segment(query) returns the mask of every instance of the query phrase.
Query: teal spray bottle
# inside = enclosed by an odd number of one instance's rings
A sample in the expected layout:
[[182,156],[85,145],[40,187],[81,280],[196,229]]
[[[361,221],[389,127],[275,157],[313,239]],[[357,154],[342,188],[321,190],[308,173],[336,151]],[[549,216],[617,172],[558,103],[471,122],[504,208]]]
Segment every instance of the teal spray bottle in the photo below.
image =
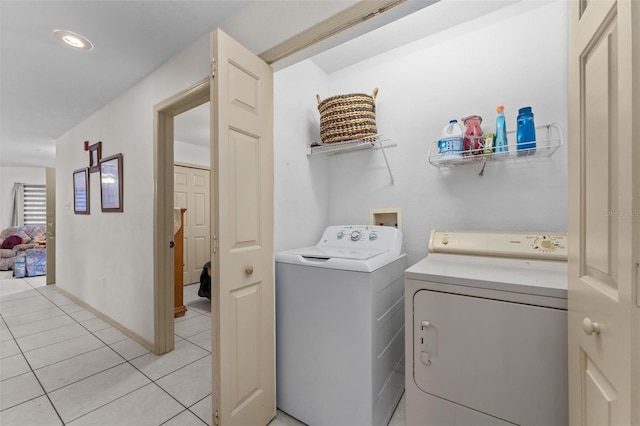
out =
[[496,131],[495,142],[494,144],[496,153],[504,153],[508,152],[508,146],[506,128],[506,123],[504,113],[504,105],[499,105],[496,110],[498,114],[496,121]]

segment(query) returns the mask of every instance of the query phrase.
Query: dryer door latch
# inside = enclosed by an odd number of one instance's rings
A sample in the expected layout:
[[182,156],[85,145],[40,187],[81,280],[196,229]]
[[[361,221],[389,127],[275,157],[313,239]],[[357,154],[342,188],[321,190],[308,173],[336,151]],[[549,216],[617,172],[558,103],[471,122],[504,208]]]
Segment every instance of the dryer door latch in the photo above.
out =
[[431,365],[431,361],[428,353],[424,352],[421,352],[421,361],[425,364],[427,365]]

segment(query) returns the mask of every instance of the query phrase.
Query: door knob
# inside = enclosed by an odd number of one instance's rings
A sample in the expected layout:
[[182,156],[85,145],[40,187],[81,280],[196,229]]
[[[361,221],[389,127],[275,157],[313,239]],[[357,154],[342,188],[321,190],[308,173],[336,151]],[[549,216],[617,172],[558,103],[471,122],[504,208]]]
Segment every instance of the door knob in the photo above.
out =
[[170,248],[174,248],[175,244],[174,241],[170,241],[169,246]]
[[246,275],[251,275],[253,272],[254,271],[252,266],[248,266],[250,267],[246,267],[245,270]]
[[592,322],[589,318],[585,318],[582,323],[583,331],[588,335],[595,333],[595,334],[599,334],[601,330],[601,328],[600,324],[596,322]]

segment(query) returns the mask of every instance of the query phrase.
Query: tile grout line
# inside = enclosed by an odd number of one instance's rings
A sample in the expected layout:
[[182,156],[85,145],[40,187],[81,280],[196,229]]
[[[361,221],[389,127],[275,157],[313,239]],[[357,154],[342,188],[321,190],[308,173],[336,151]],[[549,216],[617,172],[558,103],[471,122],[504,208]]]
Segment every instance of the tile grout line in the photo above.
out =
[[[36,374],[31,364],[24,354],[20,346],[14,336],[9,327],[7,329],[11,335],[25,361],[29,367],[31,373],[38,383],[44,394],[48,400],[51,406],[54,410],[60,421],[62,425],[66,425],[50,397],[48,393],[45,389],[40,380]],[[38,395],[38,396],[27,400],[15,405],[6,408],[2,411],[12,408],[33,400],[42,396],[43,395]],[[6,326],[6,321],[2,320],[4,321]]]
[[[145,384],[124,394],[93,409],[79,416],[69,420],[69,423],[73,422],[94,412],[106,406],[127,396],[151,384],[156,384],[152,381]],[[124,363],[117,365],[119,366],[124,364]],[[114,368],[116,367],[111,367]]]
[[[55,330],[73,325],[74,324],[66,324],[48,329],[41,330],[36,332],[20,336],[15,339],[22,339],[28,337],[33,336],[37,334],[51,332]],[[54,318],[58,318],[63,316],[65,315],[60,315],[55,317],[42,319],[41,321],[46,321],[50,320]],[[19,327],[24,324],[21,324],[17,326],[11,326],[14,327]],[[29,323],[32,324],[34,323]]]
[[[117,367],[127,363],[137,370],[131,363],[97,336],[69,314],[70,313],[65,312],[65,314],[75,321],[79,325],[85,329],[88,333],[93,335],[97,339],[123,359],[123,362],[121,363],[101,371],[90,375],[74,382],[69,383],[55,390],[51,391],[51,393],[62,389],[66,387],[79,382],[88,378]],[[38,382],[44,393],[63,425],[66,424],[62,418],[56,407],[50,397],[49,394],[42,384],[31,364],[26,357],[20,346],[15,338],[13,339],[20,350],[31,371]],[[150,382],[120,397],[106,403],[101,406],[94,409],[74,419],[70,420],[70,422],[76,420],[81,417],[102,407],[109,404],[114,401],[135,391],[154,382],[150,378],[143,374]],[[102,348],[96,348],[96,349],[81,353],[72,357],[66,358],[55,363],[44,366],[40,368],[43,368],[61,362],[71,359],[77,356],[84,355],[94,351]],[[52,301],[45,295],[38,291],[40,294],[59,308],[59,306]],[[17,406],[34,399],[36,399],[32,398],[19,404],[14,405],[13,407]],[[13,338],[13,332],[12,334],[9,328],[9,331]],[[66,341],[71,339],[66,339],[62,341]],[[47,345],[43,347],[51,346],[52,345]],[[41,395],[35,398],[43,396]],[[6,320],[5,323],[6,326]]]
[[[6,312],[2,312],[3,317],[8,318],[10,318],[21,315],[32,314],[34,313],[43,311],[49,309],[53,309],[51,308],[56,307],[58,306],[54,304],[53,306],[49,307],[44,307],[43,309],[39,309],[32,311],[26,312],[22,312],[18,314],[6,316]],[[41,293],[38,297],[42,296],[43,297],[44,297]]]
[[160,426],[161,426],[172,420],[184,412],[187,411],[194,415],[197,418],[203,422],[207,425],[210,423],[203,419],[190,409],[193,407],[209,397],[212,397],[212,392],[204,397],[199,400],[198,400],[189,407],[188,407],[183,411],[168,419],[159,425]]
[[[13,327],[25,325],[32,324],[39,321],[47,320],[61,316],[62,316],[66,313],[57,307],[57,306],[55,307],[59,309],[61,313],[60,315],[55,315],[50,317],[44,318],[39,319],[11,326]],[[41,312],[48,309],[54,309],[52,308],[48,308],[41,311],[34,311],[37,312]],[[23,315],[28,315],[32,313],[27,313]],[[11,316],[13,317],[7,317],[9,318],[13,318],[16,316]],[[6,322],[6,318],[3,316],[3,319],[4,317]]]
[[[70,421],[74,421],[94,411],[118,400],[148,385],[152,383],[173,399],[179,404],[187,410],[190,408],[186,406],[178,400],[161,386],[133,364],[130,361],[146,355],[147,354],[143,354],[130,360],[126,359],[107,343],[103,341],[100,337],[96,336],[94,332],[88,329],[82,324],[74,318],[67,313],[71,318],[84,328],[97,339],[101,341],[103,344],[114,352],[125,361],[117,366],[119,366],[125,363],[129,364],[133,368],[149,380],[151,381],[143,386],[125,394],[82,415]],[[194,343],[186,340],[191,344],[203,350],[208,353],[208,354],[193,361],[183,366],[160,377],[156,380],[159,380],[196,362],[208,356],[212,353]],[[86,377],[78,381],[83,380],[87,378],[116,367],[116,366],[110,368]],[[56,390],[61,389],[71,384],[70,383]],[[200,419],[201,418],[194,413],[193,414]],[[77,381],[72,383],[77,383]],[[47,297],[43,295],[45,298]],[[85,352],[85,354],[89,352]],[[196,404],[199,402],[198,400]]]
[[[72,316],[44,294],[35,288],[29,283],[24,281],[35,290],[43,297],[52,303],[64,313],[63,315],[67,315],[74,321],[97,339],[123,359],[123,362],[114,366],[88,376],[84,378],[68,384],[52,391],[53,392],[64,388],[68,386],[83,380],[127,363],[150,381],[150,382],[121,396],[98,407],[70,421],[74,421],[90,413],[116,401],[148,385],[152,383],[177,402],[181,406],[185,409],[179,413],[162,423],[163,424],[185,411],[189,411],[190,412],[199,419],[207,424],[209,423],[202,419],[195,413],[177,399],[161,386],[156,382],[158,381],[152,379],[130,362],[131,361],[147,354],[140,355],[129,360],[126,359],[112,347],[94,333],[102,330],[91,331],[79,321]],[[7,329],[11,335],[20,352],[27,363],[31,371],[41,388],[63,425],[65,425],[65,423],[50,397],[48,393],[44,388],[34,370],[24,354],[22,349],[15,338],[3,317],[2,319]],[[179,337],[183,340],[185,340],[191,344],[207,352],[207,354],[183,366],[160,377],[156,380],[159,380],[171,374],[197,362],[210,355],[211,355],[211,351],[208,350],[185,338]],[[41,367],[42,368],[52,365],[92,352],[102,348],[98,348],[78,354],[60,361]],[[36,397],[22,402],[11,407],[7,407],[6,409],[12,408],[42,396],[40,395]],[[194,406],[212,394],[209,394],[192,404],[191,407]],[[208,315],[195,311],[198,315],[207,317]],[[58,343],[66,341],[71,339],[66,339]],[[113,343],[119,343],[123,339]],[[52,346],[50,344],[42,347]],[[50,331],[49,329],[44,331]]]
[[[91,413],[103,407],[123,398],[138,390],[139,390],[148,385],[153,384],[159,388],[159,389],[170,397],[186,410],[190,409],[186,406],[156,382],[156,380],[151,379],[149,376],[139,369],[133,364],[128,359],[127,361],[123,356],[124,362],[117,365],[119,366],[125,363],[129,364],[133,369],[137,371],[151,382],[124,394],[119,397],[104,404],[70,421],[74,421]],[[164,375],[156,379],[159,380],[183,368],[196,362],[205,357],[202,357],[178,369]],[[105,345],[117,354],[122,357],[119,353],[109,345],[105,343]],[[139,356],[131,359],[137,359],[147,354],[144,354]],[[87,376],[87,378],[97,374],[100,373],[96,373],[90,376]],[[177,417],[182,411],[180,413],[176,414]],[[87,379],[84,378],[80,380]],[[170,419],[166,420],[169,421]],[[110,368],[116,368],[115,367]],[[107,371],[108,370],[102,370]]]

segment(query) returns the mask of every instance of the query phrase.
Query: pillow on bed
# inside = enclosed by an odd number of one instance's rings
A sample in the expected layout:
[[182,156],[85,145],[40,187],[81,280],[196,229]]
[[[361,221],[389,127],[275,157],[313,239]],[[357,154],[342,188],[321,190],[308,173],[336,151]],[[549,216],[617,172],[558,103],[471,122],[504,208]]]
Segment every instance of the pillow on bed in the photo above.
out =
[[22,240],[21,244],[26,244],[30,242],[32,239],[27,233],[22,230],[18,230],[15,234],[17,236],[21,238]]
[[21,237],[16,235],[12,235],[4,240],[2,244],[2,248],[5,249],[11,249],[15,246],[22,243],[22,239]]

